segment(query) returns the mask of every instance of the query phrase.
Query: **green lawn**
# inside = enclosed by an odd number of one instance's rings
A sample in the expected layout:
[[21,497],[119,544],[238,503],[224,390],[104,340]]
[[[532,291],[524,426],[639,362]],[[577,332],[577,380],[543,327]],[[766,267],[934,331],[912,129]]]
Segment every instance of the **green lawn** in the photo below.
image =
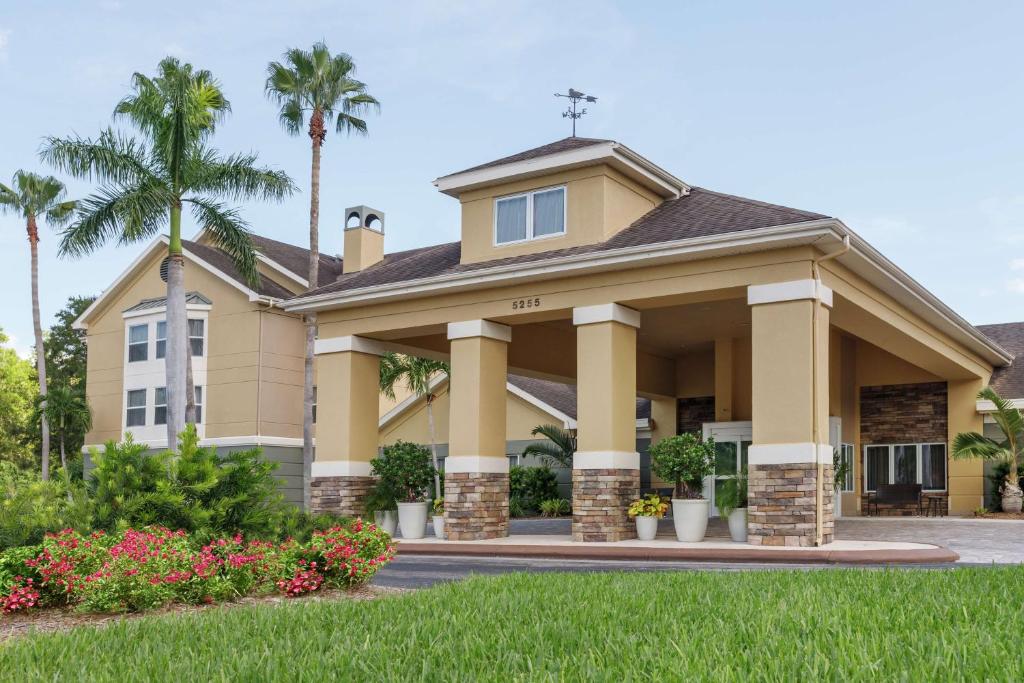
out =
[[0,673],[18,680],[291,680],[330,681],[425,680],[429,681],[524,680],[668,681],[673,680],[913,680],[1020,680],[1024,637],[1024,614],[1021,603],[1024,567],[925,571],[869,571],[853,570],[708,573],[520,574],[470,580],[370,602],[301,603],[280,607],[258,607],[125,621],[100,630],[87,629],[20,639],[0,648]]

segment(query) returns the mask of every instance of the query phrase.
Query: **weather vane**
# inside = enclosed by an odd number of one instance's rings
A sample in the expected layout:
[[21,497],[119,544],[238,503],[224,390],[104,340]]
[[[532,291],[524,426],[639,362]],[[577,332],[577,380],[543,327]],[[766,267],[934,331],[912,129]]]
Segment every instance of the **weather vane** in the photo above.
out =
[[570,118],[572,121],[572,137],[576,137],[576,120],[580,118],[587,113],[586,107],[577,112],[577,106],[579,102],[595,103],[597,98],[571,88],[570,88],[567,94],[554,93],[556,97],[563,97],[570,100],[571,105],[567,110],[562,113],[563,118]]

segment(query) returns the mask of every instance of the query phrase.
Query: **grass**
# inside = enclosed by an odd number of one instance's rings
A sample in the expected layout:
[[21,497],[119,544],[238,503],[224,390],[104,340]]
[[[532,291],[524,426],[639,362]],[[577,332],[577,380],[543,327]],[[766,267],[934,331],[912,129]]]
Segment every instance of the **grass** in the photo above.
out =
[[1024,640],[1024,616],[1020,604],[1024,567],[941,570],[854,570],[697,573],[516,574],[467,581],[368,602],[341,601],[254,607],[125,621],[98,630],[87,629],[15,639],[0,649],[0,673],[22,680],[53,680],[72,675],[79,681],[159,680],[458,681],[528,680],[609,681],[692,680],[840,680],[844,681],[1019,680]]

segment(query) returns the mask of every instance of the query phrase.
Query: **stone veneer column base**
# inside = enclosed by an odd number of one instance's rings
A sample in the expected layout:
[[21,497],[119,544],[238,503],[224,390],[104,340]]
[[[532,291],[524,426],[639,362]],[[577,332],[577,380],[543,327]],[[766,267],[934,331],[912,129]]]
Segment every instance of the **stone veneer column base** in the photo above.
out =
[[310,483],[310,499],[311,513],[329,513],[352,517],[365,516],[365,502],[377,479],[372,476],[330,476],[313,478]]
[[573,541],[594,542],[611,542],[636,538],[635,523],[626,515],[629,504],[639,496],[640,474],[638,469],[572,469],[572,509],[573,513],[572,536]]
[[[799,547],[814,546],[816,531],[816,489],[817,467],[816,463],[749,464],[748,491],[748,543],[754,545]],[[834,537],[833,468],[829,463],[824,467],[823,512],[823,544],[831,543]]]
[[448,540],[459,541],[499,538],[508,536],[509,508],[509,473],[480,473],[450,472],[445,474],[444,488],[445,508],[445,533]]

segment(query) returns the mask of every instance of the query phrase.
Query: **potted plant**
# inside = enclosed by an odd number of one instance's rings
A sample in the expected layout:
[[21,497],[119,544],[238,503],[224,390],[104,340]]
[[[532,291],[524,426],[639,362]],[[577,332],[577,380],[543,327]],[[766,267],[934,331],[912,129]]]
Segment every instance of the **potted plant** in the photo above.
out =
[[432,520],[435,537],[442,540],[444,539],[444,497],[438,497],[433,502],[433,513]]
[[396,535],[398,523],[397,506],[396,502],[397,496],[390,486],[390,482],[378,479],[366,499],[365,506],[367,513],[372,515],[376,526],[392,536]]
[[425,535],[428,507],[426,493],[433,482],[436,470],[431,463],[431,452],[421,445],[399,441],[394,444],[384,447],[381,455],[371,461],[372,472],[379,477],[384,484],[396,493],[398,513],[398,520],[403,539],[420,539]]
[[674,494],[672,501],[673,520],[678,540],[682,542],[699,542],[704,538],[710,509],[710,502],[702,497],[703,478],[713,474],[715,448],[713,439],[704,440],[696,433],[685,433],[663,439],[650,448],[653,472],[663,480],[674,482]]
[[628,515],[635,519],[637,535],[640,540],[648,541],[656,538],[658,527],[658,520],[664,517],[668,509],[668,505],[658,493],[652,493],[647,496],[633,501],[628,508]]
[[747,523],[748,519],[747,496],[747,478],[745,473],[740,473],[720,480],[715,496],[716,506],[720,516],[727,519],[731,539],[735,542],[747,542]]
[[952,456],[959,459],[981,458],[994,460],[1008,465],[1008,471],[999,489],[1003,512],[1020,513],[1024,497],[1020,481],[1019,468],[1022,458],[1024,430],[1024,417],[1019,410],[990,387],[986,387],[978,395],[978,399],[992,403],[995,409],[990,415],[1002,433],[1002,440],[993,439],[976,432],[960,433],[954,438]]

